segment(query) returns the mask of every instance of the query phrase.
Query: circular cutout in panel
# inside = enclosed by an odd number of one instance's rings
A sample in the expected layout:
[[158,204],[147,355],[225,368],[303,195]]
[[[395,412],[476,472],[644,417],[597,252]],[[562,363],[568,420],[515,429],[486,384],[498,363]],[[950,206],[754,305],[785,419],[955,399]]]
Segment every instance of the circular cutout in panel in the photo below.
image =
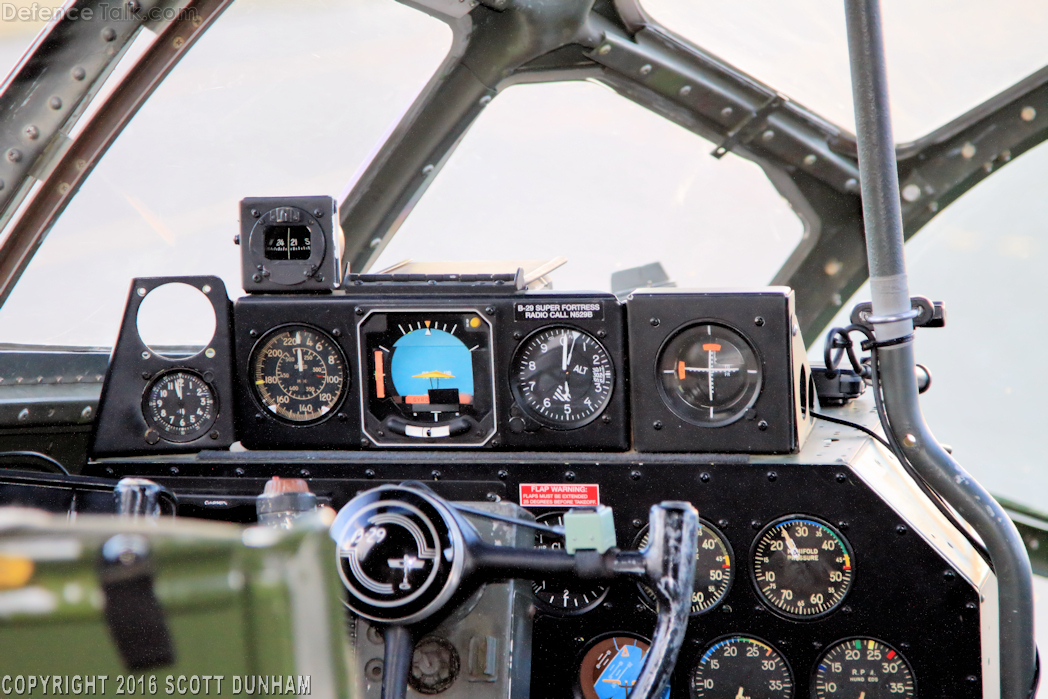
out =
[[[215,334],[216,320],[213,305],[199,288],[181,282],[171,282],[160,286],[146,293],[139,307],[136,322],[139,335],[142,341],[154,354],[172,358],[183,358],[197,354],[210,343]],[[143,295],[144,289],[138,286],[133,293]]]

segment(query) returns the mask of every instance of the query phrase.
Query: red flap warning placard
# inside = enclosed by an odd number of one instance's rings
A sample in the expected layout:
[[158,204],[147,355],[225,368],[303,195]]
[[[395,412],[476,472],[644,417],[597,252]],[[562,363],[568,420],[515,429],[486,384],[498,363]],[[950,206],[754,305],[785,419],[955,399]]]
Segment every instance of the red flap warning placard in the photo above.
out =
[[595,507],[600,504],[598,484],[557,484],[521,483],[519,503],[522,507]]

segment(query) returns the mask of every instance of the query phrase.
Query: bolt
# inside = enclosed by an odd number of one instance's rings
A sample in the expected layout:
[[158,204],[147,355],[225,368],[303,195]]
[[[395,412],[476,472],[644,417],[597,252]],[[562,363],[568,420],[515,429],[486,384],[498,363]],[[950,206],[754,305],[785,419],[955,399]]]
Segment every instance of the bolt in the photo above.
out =
[[348,418],[347,414],[341,412],[337,414],[337,418],[340,422],[341,421],[345,422]]
[[117,37],[117,32],[111,27],[107,27],[101,31],[101,38],[106,42],[110,42],[114,41]]
[[967,610],[975,610],[977,607],[976,602],[968,601],[965,606]]
[[836,475],[836,479],[838,483],[842,483],[846,482],[847,478],[846,474],[842,473],[837,473]]
[[219,437],[219,432],[216,430],[214,430],[209,433],[209,438],[213,440],[217,440]]
[[442,475],[441,471],[437,470],[433,470],[432,472],[431,470],[431,476],[433,480],[440,480],[442,476]]
[[497,474],[498,478],[501,480],[505,480],[507,479],[509,474],[507,470],[504,469],[500,469]]
[[258,331],[254,329],[250,329],[249,332],[249,336],[253,338],[257,338],[259,336],[259,332]]
[[142,372],[141,376],[143,380],[148,380],[152,378],[152,374],[149,372]]
[[175,49],[179,49],[184,45],[185,41],[184,37],[175,37],[172,44]]
[[896,528],[896,533],[901,536],[901,535],[905,535],[908,531],[907,527],[904,525],[899,524]]
[[364,474],[367,479],[374,479],[376,475],[376,473],[372,468],[371,470],[370,468],[365,470]]
[[846,605],[842,607],[842,612],[846,614],[851,614],[853,610],[852,609],[849,605]]
[[650,318],[650,323],[652,327],[658,327],[660,324],[660,319],[658,318]]
[[710,474],[706,472],[702,472],[700,475],[700,479],[702,483],[707,483],[709,482],[711,478]]
[[637,471],[638,470],[633,470],[630,474],[630,478],[635,481],[636,481],[640,480],[642,476],[641,472]]
[[758,327],[763,327],[765,324],[765,320],[762,316],[758,316],[754,318],[754,324]]
[[955,578],[955,574],[953,570],[946,570],[943,574],[944,579],[948,581],[953,581]]
[[577,478],[575,472],[569,470],[565,472],[564,477],[565,479],[569,481],[573,481]]
[[246,472],[244,468],[238,466],[235,470],[235,474],[238,476],[244,476]]
[[24,132],[27,138],[31,140],[36,140],[39,136],[39,129],[34,125],[30,125],[25,128]]
[[643,524],[642,520],[638,518],[633,518],[635,519],[632,519],[631,523],[634,528],[641,528]]
[[255,218],[259,218],[261,215],[260,211],[256,209],[252,209],[250,212],[251,216]]
[[332,336],[337,338],[341,336],[341,330],[337,328],[335,328],[331,330],[331,332]]
[[757,520],[753,520],[752,522],[751,520],[751,527],[756,530],[761,528],[761,522]]
[[645,76],[651,73],[653,67],[649,64],[644,64],[639,70],[640,74]]
[[323,216],[323,211],[319,209],[314,209],[313,211],[313,215],[318,218]]
[[172,475],[176,475],[179,473],[179,469],[177,466],[174,466],[170,467],[170,472]]
[[850,527],[849,526],[848,522],[844,521],[838,521],[838,528],[842,530],[842,531],[846,530]]
[[263,416],[260,412],[255,414],[255,419],[256,423],[261,423],[263,420]]
[[765,431],[767,430],[769,426],[768,422],[764,420],[760,420],[757,425],[758,429],[761,431]]
[[515,331],[513,334],[513,339],[518,340],[522,339],[523,335],[520,331]]
[[384,665],[383,661],[377,658],[373,658],[366,663],[365,668],[365,675],[373,682],[377,682],[382,679],[384,672]]
[[62,108],[63,104],[61,98],[54,96],[50,98],[49,103],[50,108],[54,110],[58,110]]
[[903,445],[909,448],[914,448],[917,444],[917,440],[915,436],[911,434],[907,433],[902,439]]
[[978,681],[978,678],[974,675],[968,675],[966,678],[967,681],[973,683]]
[[777,480],[777,473],[774,471],[770,471],[767,473],[767,477],[768,481],[773,482]]
[[607,44],[603,44],[598,50],[598,54],[602,56],[606,56],[612,49],[611,45]]
[[490,502],[499,502],[501,498],[497,494],[493,492],[488,492],[486,495],[486,499]]
[[360,446],[364,448],[368,447],[370,443],[368,439],[363,437],[360,440]]
[[260,283],[262,281],[262,277],[260,274],[256,273],[252,275],[252,281],[256,283]]
[[691,85],[683,85],[679,91],[679,95],[683,97],[688,95],[691,91]]
[[12,148],[7,153],[7,158],[10,162],[15,163],[19,163],[22,159],[22,153],[20,150]]
[[656,430],[660,430],[663,428],[663,424],[661,420],[657,420],[655,421],[654,421],[652,427]]
[[721,518],[723,519],[719,519],[717,523],[719,527],[724,528],[728,526],[729,522],[728,520]]
[[607,334],[605,330],[601,329],[602,330],[598,330],[596,334],[598,338],[602,338],[606,337],[606,333]]
[[78,66],[73,68],[71,72],[71,76],[74,80],[79,81],[83,81],[86,76],[86,72],[83,67]]
[[234,246],[235,245],[239,246],[240,244],[240,235],[236,233],[233,237]]
[[354,310],[356,315],[361,316],[364,314],[364,309],[358,306]]
[[133,14],[138,12],[140,9],[140,3],[136,0],[128,0],[126,6],[129,12]]
[[492,306],[488,306],[484,309],[486,314],[490,316],[495,314],[495,308]]

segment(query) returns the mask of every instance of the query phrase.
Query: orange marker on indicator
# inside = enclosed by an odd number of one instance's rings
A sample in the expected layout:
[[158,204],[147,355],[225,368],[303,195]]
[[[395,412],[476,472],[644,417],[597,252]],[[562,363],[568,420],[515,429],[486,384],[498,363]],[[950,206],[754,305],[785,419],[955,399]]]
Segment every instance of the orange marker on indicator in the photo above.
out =
[[383,360],[381,349],[374,352],[375,362],[376,396],[377,398],[381,399],[385,398]]
[[685,361],[679,361],[677,371],[679,380],[685,380]]
[[702,345],[703,350],[708,351],[712,351],[716,352],[721,350],[721,345],[716,343],[707,343]]

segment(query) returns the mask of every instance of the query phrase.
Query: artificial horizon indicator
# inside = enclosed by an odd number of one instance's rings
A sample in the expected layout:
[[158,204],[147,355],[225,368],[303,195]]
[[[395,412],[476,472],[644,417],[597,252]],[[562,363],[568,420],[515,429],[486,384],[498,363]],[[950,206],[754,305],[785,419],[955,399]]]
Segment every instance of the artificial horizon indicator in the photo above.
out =
[[[591,644],[584,654],[579,665],[577,681],[583,699],[623,699],[629,696],[640,674],[644,659],[650,647],[650,642],[645,638],[626,632],[620,632],[601,638]],[[672,689],[667,685],[661,699],[668,699]]]
[[741,636],[731,636],[715,643],[704,652],[691,674],[691,694],[694,699],[792,699],[794,688],[792,674],[786,661],[780,653],[768,643],[755,637]]
[[490,325],[479,312],[470,309],[461,311],[407,311],[373,312],[361,322],[359,333],[362,350],[361,366],[364,373],[364,429],[376,444],[393,442],[419,445],[446,440],[467,444],[484,443],[493,432],[494,399]]
[[801,515],[791,515],[772,522],[763,529],[755,541],[752,556],[752,575],[762,600],[778,613],[791,618],[813,618],[827,614],[839,607],[854,581],[854,559],[849,545],[842,535],[829,524],[815,518]]
[[274,329],[258,342],[252,354],[250,378],[257,398],[266,409],[278,418],[297,424],[308,424],[325,418],[340,401],[346,388],[347,378],[344,359],[337,343],[325,333],[310,326],[295,324]]
[[[560,615],[573,615],[585,613],[593,609],[603,601],[608,592],[608,585],[583,581],[572,581],[566,585],[563,580],[537,579],[532,582],[532,587],[538,607],[548,613]],[[564,547],[564,537],[540,530],[536,530],[535,548],[560,549]],[[537,522],[549,525],[562,527],[564,523],[563,512],[553,512],[536,517]]]
[[207,382],[197,372],[181,369],[164,372],[155,378],[146,390],[143,411],[147,423],[158,431],[162,438],[171,442],[186,442],[194,440],[206,433],[215,422],[216,410],[214,394]]
[[[710,611],[723,600],[731,588],[734,578],[734,554],[726,538],[717,528],[700,518],[699,540],[695,558],[695,574],[691,605],[691,614],[695,615]],[[637,583],[643,601],[649,608],[656,609],[657,605],[655,592],[645,583]],[[647,546],[649,538],[646,527],[634,548],[642,549]]]
[[751,344],[738,332],[723,325],[707,322],[686,328],[672,337],[661,350],[657,361],[659,386],[664,399],[672,411],[689,422],[704,427],[720,427],[739,420],[754,403],[760,391],[762,378],[761,365]]
[[558,429],[570,429],[584,426],[599,417],[610,399],[614,384],[614,372],[612,363],[606,350],[597,339],[585,332],[566,326],[555,326],[541,329],[526,339],[517,350],[512,366],[512,388],[518,404],[526,414],[544,425]]

